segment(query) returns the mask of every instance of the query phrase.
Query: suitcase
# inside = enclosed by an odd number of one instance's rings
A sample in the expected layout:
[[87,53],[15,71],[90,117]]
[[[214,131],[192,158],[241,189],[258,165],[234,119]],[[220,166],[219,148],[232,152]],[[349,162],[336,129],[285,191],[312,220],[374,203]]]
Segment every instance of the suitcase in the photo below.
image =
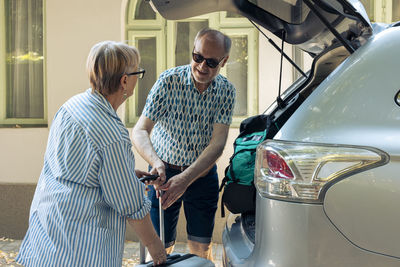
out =
[[[167,260],[165,264],[158,266],[186,267],[215,267],[214,263],[211,261],[193,254],[172,253],[167,256]],[[149,267],[153,266],[153,261],[145,262],[146,254],[146,250],[144,245],[140,242],[140,264],[136,267]],[[163,243],[164,241],[164,211],[161,207],[161,196],[159,200],[160,230],[160,238]]]

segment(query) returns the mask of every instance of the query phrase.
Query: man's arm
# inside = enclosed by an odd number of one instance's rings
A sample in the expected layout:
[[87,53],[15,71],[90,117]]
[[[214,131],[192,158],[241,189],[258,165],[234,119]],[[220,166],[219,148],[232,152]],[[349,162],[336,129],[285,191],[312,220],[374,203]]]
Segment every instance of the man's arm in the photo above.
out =
[[157,172],[160,176],[160,184],[164,182],[166,178],[165,172],[165,168],[164,164],[155,151],[151,142],[150,138],[150,134],[155,124],[156,123],[142,114],[134,127],[132,131],[132,141],[139,154],[154,168],[150,172],[153,174]]
[[203,151],[194,163],[193,163],[183,172],[173,177],[164,185],[159,188],[166,190],[162,198],[162,207],[165,209],[172,205],[176,200],[180,198],[190,184],[207,173],[213,166],[217,160],[221,155],[225,146],[227,138],[229,131],[229,125],[221,124],[217,123],[213,125],[213,131],[211,139],[209,144]]

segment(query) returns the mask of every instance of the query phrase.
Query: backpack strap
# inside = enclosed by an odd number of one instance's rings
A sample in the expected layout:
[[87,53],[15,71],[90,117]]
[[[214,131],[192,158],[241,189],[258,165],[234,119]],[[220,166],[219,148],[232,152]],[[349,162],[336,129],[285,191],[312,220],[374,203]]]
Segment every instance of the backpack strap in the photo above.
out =
[[[221,192],[225,185],[228,179],[226,175],[228,171],[229,167],[229,164],[225,169],[224,174],[225,172],[225,175],[221,182],[221,184],[219,188],[219,192]],[[224,204],[223,198],[223,194],[222,193],[221,203],[220,201],[221,209],[221,217],[223,218],[225,217]],[[231,160],[230,161],[231,163]]]
[[[220,193],[226,184],[228,180],[227,174],[229,170],[229,166],[231,165],[233,156],[230,158],[230,162],[229,164],[225,169],[224,173],[225,173],[224,177],[221,182],[221,184],[219,188],[219,191]],[[221,208],[221,217],[223,218],[225,217],[224,202],[224,196],[222,193],[221,204],[220,202]],[[232,171],[230,171],[231,175],[233,174]],[[233,175],[232,178],[234,177]]]
[[237,182],[238,181],[235,176],[233,172],[233,167],[231,162],[230,164],[231,168],[229,168],[229,172],[231,176],[233,182]]
[[230,158],[228,166],[225,168],[224,173],[224,177],[221,183],[221,185],[219,189],[219,192],[221,192],[223,187],[224,187],[228,180],[227,176],[228,170],[230,175],[233,181],[234,182],[238,181],[237,180],[233,172],[232,168],[228,168],[231,166],[232,166],[232,161],[235,155],[234,153]]
[[225,217],[224,202],[223,200],[224,198],[222,194],[221,205],[220,203],[221,207],[221,217],[224,218]]
[[[237,182],[237,180],[234,175],[232,168],[228,168],[231,166],[232,166],[232,160],[234,156],[234,154],[230,159],[229,164],[225,169],[224,173],[225,173],[224,177],[221,182],[221,184],[219,188],[219,191],[220,193],[226,184],[229,178],[227,176],[228,170],[230,174],[233,182]],[[222,193],[221,206],[221,217],[223,218],[225,217],[224,202],[223,194]]]
[[221,184],[219,188],[219,192],[221,192],[225,185],[227,181],[228,180],[226,176],[222,179]]

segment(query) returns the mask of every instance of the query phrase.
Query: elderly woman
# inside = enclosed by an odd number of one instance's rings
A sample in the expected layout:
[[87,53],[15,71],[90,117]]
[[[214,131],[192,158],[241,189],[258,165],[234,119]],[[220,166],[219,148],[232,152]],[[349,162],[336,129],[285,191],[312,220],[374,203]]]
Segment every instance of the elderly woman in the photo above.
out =
[[166,258],[165,250],[152,225],[149,214],[151,204],[145,195],[145,186],[136,178],[148,173],[135,170],[135,162],[129,134],[115,111],[133,92],[138,78],[143,77],[145,71],[139,68],[139,54],[136,49],[122,43],[107,41],[95,45],[91,50],[86,63],[92,88],[68,100],[59,110],[55,116],[51,128],[44,160],[44,165],[37,186],[30,212],[29,228],[23,241],[16,261],[25,266],[102,266],[109,267],[122,265],[123,250],[127,220],[132,225],[138,236],[147,247],[156,265],[165,262]]

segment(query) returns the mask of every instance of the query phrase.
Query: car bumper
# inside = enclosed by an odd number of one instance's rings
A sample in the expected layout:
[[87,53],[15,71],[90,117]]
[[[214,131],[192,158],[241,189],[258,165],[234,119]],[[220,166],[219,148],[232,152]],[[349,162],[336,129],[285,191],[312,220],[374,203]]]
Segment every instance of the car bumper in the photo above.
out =
[[258,195],[257,199],[255,244],[250,244],[242,228],[239,217],[230,214],[223,235],[223,260],[224,266],[262,266],[281,267],[294,266],[298,267],[329,266],[399,266],[399,259],[378,254],[359,248],[348,240],[331,222],[326,215],[323,205],[295,203],[264,198]]

